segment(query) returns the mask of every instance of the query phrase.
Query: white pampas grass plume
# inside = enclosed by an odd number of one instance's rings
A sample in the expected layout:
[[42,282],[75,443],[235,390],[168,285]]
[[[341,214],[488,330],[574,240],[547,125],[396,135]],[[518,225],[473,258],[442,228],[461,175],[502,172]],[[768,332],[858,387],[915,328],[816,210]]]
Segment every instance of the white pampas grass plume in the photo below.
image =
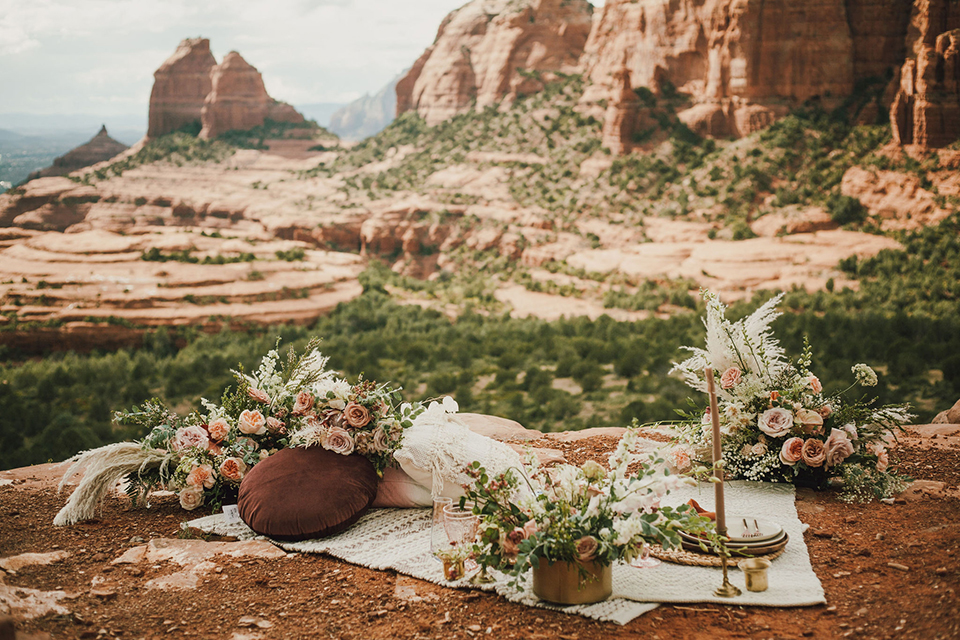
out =
[[168,468],[175,455],[165,450],[142,448],[139,443],[121,442],[84,452],[65,462],[72,463],[64,475],[57,490],[61,490],[69,479],[85,468],[83,479],[71,495],[67,503],[56,516],[54,524],[58,526],[70,525],[94,517],[97,506],[102,499],[118,482],[131,473],[141,474],[148,470],[159,469],[162,477],[166,477]]

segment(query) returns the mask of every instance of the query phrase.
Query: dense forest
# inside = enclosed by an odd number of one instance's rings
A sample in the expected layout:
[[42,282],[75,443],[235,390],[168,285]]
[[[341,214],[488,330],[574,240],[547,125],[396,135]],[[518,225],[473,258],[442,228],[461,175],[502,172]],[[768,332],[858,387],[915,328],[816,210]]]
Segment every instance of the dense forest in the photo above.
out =
[[[617,322],[608,317],[564,319],[551,322],[478,312],[469,308],[453,322],[439,312],[396,303],[387,292],[388,270],[374,266],[363,275],[364,294],[308,327],[286,326],[205,334],[191,328],[148,331],[139,349],[84,354],[55,353],[29,360],[7,348],[0,370],[0,469],[67,458],[80,450],[142,435],[113,425],[112,413],[156,396],[180,412],[193,411],[201,397],[216,398],[232,383],[231,368],[252,368],[280,337],[282,346],[301,349],[311,337],[320,336],[332,366],[351,378],[359,376],[402,384],[406,398],[414,401],[451,393],[464,410],[501,415],[543,431],[626,424],[635,417],[642,422],[677,419],[676,410],[689,408],[690,390],[666,372],[684,356],[681,345],[703,345],[702,307],[636,322]],[[851,380],[850,366],[863,361],[877,369],[881,383],[872,391],[880,402],[910,402],[922,422],[960,398],[960,217],[954,216],[938,226],[901,236],[905,250],[882,252],[870,260],[845,260],[840,266],[860,283],[857,291],[788,292],[774,326],[789,354],[799,355],[806,335],[813,344],[813,367],[829,393],[847,387]],[[728,318],[742,317],[774,294],[768,291],[731,307]]]

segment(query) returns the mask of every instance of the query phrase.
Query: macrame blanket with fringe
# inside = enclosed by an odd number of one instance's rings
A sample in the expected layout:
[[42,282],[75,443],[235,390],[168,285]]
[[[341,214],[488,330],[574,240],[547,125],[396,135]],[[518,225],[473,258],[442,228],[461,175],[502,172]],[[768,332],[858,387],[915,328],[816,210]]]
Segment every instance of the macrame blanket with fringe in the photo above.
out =
[[[391,569],[403,574],[453,588],[477,588],[496,592],[508,600],[530,606],[552,609],[623,625],[663,603],[711,603],[786,607],[818,605],[825,602],[823,589],[812,568],[803,538],[803,526],[797,516],[793,485],[734,481],[725,484],[728,520],[732,525],[741,521],[737,516],[748,516],[776,522],[783,526],[790,538],[784,553],[774,561],[768,572],[769,589],[758,593],[746,591],[742,573],[733,565],[729,573],[731,582],[742,589],[743,595],[732,598],[714,597],[713,592],[722,582],[720,569],[681,565],[665,562],[656,567],[639,569],[623,564],[614,565],[613,595],[606,601],[590,605],[560,607],[541,601],[533,595],[530,575],[525,576],[524,590],[519,592],[507,584],[508,577],[494,574],[498,581],[488,585],[474,586],[465,581],[448,582],[443,579],[440,565],[431,555],[429,549],[431,513],[429,509],[373,509],[348,530],[330,538],[291,543],[273,542],[289,552],[325,553],[348,562],[378,570]],[[259,537],[242,522],[229,523],[222,513],[190,521],[187,525],[209,533],[247,539]],[[664,504],[679,505],[693,497],[708,510],[713,510],[713,485],[704,485],[699,488],[685,487],[672,493],[664,500]]]

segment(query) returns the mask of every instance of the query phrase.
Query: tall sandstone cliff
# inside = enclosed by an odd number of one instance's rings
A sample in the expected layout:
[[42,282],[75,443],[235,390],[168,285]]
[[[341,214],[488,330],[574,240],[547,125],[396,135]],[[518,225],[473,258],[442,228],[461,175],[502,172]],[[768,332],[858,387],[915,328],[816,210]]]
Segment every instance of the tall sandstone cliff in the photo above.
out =
[[245,61],[239,53],[232,51],[226,55],[222,63],[212,70],[212,90],[206,97],[201,113],[202,130],[199,137],[212,138],[232,129],[249,129],[263,124],[266,119],[282,122],[300,123],[305,119],[291,105],[274,100],[268,95],[261,75],[257,69]]
[[435,41],[397,84],[397,114],[415,109],[431,126],[470,109],[474,102],[478,109],[542,88],[541,82],[527,72],[574,71],[591,28],[593,6],[586,0],[474,0],[447,16],[440,27]]
[[894,139],[900,144],[915,144],[927,147],[942,147],[960,138],[960,4],[949,0],[914,0],[907,39],[907,58],[898,73],[898,90],[890,112]]
[[584,106],[618,102],[622,89],[621,68],[627,68],[631,86],[646,86],[657,92],[668,83],[692,97],[697,105],[680,117],[699,133],[722,136],[743,136],[765,126],[795,104],[814,97],[832,103],[850,94],[859,79],[885,76],[903,60],[909,5],[905,2],[873,0],[608,0],[590,35],[580,64],[589,82],[583,98]]
[[200,123],[202,137],[211,138],[232,129],[248,129],[262,124],[266,118],[282,122],[303,122],[303,116],[288,104],[276,101],[268,95],[260,73],[236,52],[230,52],[219,66],[210,50],[209,39],[183,39],[174,54],[154,73],[155,80],[150,99],[148,137],[157,137],[189,125]]
[[212,88],[211,70],[218,64],[210,50],[209,39],[196,38],[183,40],[173,55],[162,64],[154,74],[155,81],[151,93],[149,112],[149,122],[147,136],[152,138],[160,136],[200,121],[202,108],[205,100]]

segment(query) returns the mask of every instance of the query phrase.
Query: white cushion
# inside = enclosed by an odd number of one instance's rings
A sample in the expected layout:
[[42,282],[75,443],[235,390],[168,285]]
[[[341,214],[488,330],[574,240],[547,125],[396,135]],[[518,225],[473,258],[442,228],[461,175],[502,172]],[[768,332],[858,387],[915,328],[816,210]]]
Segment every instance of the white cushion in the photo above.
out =
[[401,469],[394,467],[386,467],[378,485],[377,494],[372,505],[373,508],[386,508],[390,507],[403,508],[432,507],[432,499],[429,487],[425,487],[416,481]]

